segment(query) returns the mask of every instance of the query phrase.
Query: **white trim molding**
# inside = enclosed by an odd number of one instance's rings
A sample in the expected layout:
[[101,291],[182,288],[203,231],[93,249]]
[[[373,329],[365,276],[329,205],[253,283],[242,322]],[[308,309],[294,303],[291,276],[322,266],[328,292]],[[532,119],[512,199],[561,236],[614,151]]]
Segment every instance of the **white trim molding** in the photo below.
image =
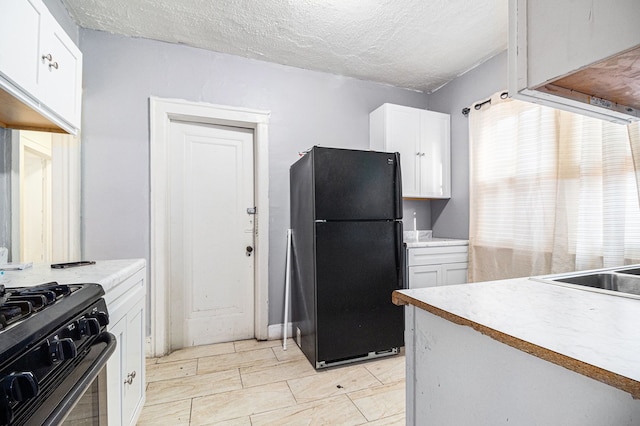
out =
[[[272,324],[268,326],[268,340],[281,340],[283,337],[284,328],[284,324],[280,323],[281,324]],[[293,331],[292,323],[288,321],[287,326],[287,335],[289,339],[294,338],[292,329]]]
[[268,130],[270,112],[181,100],[150,97],[150,194],[151,204],[150,237],[150,284],[149,288],[151,317],[151,333],[150,356],[161,356],[169,352],[169,298],[169,231],[168,166],[169,158],[168,154],[169,142],[168,130],[171,121],[203,123],[254,129],[254,156],[255,196],[257,211],[255,219],[255,327],[255,337],[259,340],[268,340],[268,260],[269,238],[269,209]]
[[80,134],[74,136],[53,133],[52,138],[52,192],[53,196],[52,203],[52,262],[68,262],[81,258],[81,141]]

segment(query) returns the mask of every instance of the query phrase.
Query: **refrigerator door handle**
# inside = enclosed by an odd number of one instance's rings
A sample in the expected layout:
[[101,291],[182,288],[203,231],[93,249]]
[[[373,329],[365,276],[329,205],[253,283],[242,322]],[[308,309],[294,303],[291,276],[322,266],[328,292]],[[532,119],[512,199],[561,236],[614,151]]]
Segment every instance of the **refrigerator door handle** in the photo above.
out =
[[403,289],[405,288],[404,281],[404,256],[403,233],[403,225],[401,221],[396,221],[395,231],[396,257],[396,267],[398,283],[398,288]]
[[396,152],[395,155],[395,183],[394,187],[395,193],[395,219],[402,219],[403,208],[402,195],[402,182],[400,162],[400,153]]

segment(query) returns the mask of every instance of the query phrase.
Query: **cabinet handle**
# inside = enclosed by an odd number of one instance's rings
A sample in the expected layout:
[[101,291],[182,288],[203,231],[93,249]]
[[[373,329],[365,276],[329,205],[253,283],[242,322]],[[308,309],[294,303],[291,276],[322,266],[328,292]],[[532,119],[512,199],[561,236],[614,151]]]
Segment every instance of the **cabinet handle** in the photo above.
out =
[[47,55],[42,55],[42,58],[43,62],[46,60],[50,62],[53,60],[51,54],[45,54]]
[[57,70],[59,67],[57,62],[54,62],[49,64],[49,69],[51,70],[52,68]]
[[127,379],[123,382],[126,384],[130,385],[132,384],[134,379],[136,376],[136,371],[132,371],[134,372],[128,374],[127,377]]
[[424,157],[426,154],[424,152],[419,154],[421,155],[419,156]]
[[418,152],[417,151],[416,156],[420,156],[421,154],[422,153]]

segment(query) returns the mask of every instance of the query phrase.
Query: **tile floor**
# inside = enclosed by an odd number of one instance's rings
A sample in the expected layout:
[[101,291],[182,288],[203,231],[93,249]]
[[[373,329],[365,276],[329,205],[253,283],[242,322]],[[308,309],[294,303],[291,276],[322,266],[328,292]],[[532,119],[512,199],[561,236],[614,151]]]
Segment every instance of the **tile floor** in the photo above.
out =
[[247,340],[234,342],[195,347],[179,350],[165,357],[147,360],[147,386],[146,403],[137,425],[361,425],[405,425],[405,358],[400,355],[318,371],[314,369],[293,341],[289,341],[285,352],[280,341],[263,341]]

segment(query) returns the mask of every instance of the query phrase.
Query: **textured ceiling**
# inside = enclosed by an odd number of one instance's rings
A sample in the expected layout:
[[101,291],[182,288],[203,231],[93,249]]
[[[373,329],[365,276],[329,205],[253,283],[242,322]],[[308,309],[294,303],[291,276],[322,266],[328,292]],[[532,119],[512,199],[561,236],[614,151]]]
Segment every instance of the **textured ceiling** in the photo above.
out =
[[348,76],[428,92],[433,91],[452,79],[505,49],[507,44],[507,0],[197,0],[61,0],[79,26],[129,36],[146,38],[181,44],[307,69]]

